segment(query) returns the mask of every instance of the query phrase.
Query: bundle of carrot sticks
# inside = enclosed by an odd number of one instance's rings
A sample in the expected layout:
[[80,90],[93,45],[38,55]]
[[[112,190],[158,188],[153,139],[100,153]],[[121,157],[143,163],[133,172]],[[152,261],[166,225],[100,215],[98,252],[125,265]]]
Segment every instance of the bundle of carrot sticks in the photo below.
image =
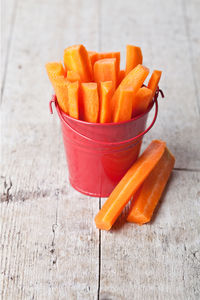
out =
[[99,53],[92,51],[87,51],[83,45],[75,45],[64,49],[64,66],[59,62],[51,62],[46,64],[46,70],[55,92],[59,106],[63,112],[74,118],[90,122],[95,122],[106,123],[127,121],[145,112],[152,103],[161,75],[161,71],[154,70],[146,87],[142,86],[149,73],[149,69],[142,65],[143,59],[141,48],[127,44],[126,53],[126,66],[124,70],[120,68],[120,52],[115,52]]
[[109,231],[121,213],[123,209],[132,197],[132,201],[127,219],[128,222],[136,223],[141,225],[145,223],[150,222],[154,211],[160,199],[169,178],[174,166],[175,158],[166,146],[165,142],[158,140],[154,140],[132,166],[118,184],[113,191],[96,216],[95,221],[97,228]]
[[[120,52],[115,52],[99,53],[91,51],[87,51],[83,45],[76,45],[64,49],[64,68],[61,62],[52,62],[46,64],[46,69],[50,80],[53,86],[60,109],[71,117],[88,122],[103,123],[118,122],[127,121],[145,112],[152,103],[155,94],[161,77],[161,71],[154,70],[146,87],[144,82],[149,73],[149,69],[142,65],[143,59],[141,48],[127,44],[126,53],[126,66],[124,70],[120,68]],[[166,146],[165,142],[158,140],[154,140],[132,166],[127,172],[115,188],[96,216],[95,221],[97,228],[105,230],[110,230],[126,205],[132,199],[128,216],[127,221],[139,224],[141,225],[150,221],[156,206],[160,199],[174,166],[175,158]]]

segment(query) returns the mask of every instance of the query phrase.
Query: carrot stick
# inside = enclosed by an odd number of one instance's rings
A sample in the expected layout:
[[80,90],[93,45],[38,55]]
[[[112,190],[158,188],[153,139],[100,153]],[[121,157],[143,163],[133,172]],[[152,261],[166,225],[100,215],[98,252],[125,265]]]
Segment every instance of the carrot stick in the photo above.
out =
[[105,230],[109,230],[112,226],[133,194],[135,193],[144,181],[161,158],[165,150],[166,144],[162,141],[154,140],[139,158],[132,166],[125,175],[115,188],[101,209],[95,217],[95,221],[97,228]]
[[54,77],[53,82],[54,89],[56,94],[57,100],[60,107],[67,115],[69,111],[68,108],[68,86],[69,82],[62,76],[56,76],[58,77]]
[[89,58],[92,66],[92,69],[94,64],[98,59],[98,53],[94,51],[88,51]]
[[117,74],[116,69],[116,59],[114,58],[108,58],[106,59],[102,59],[95,62],[93,70],[94,72],[94,81],[98,83],[105,81],[112,81],[113,85],[113,93],[116,87]]
[[107,52],[103,53],[98,53],[98,60],[109,58],[116,58],[116,66],[117,74],[119,73],[120,67],[120,52]]
[[45,65],[48,76],[50,81],[51,81],[52,85],[54,84],[54,78],[58,76],[63,76],[64,78],[65,74],[65,71],[61,62],[50,62]]
[[155,208],[163,192],[171,173],[174,166],[175,160],[174,156],[170,152],[167,148],[166,148],[160,160],[151,172],[142,185],[142,186],[134,200],[132,202],[128,217],[127,216],[127,221],[137,223],[141,225],[150,221],[153,214]]
[[67,70],[71,70],[77,72],[80,76],[82,82],[88,82],[92,81],[92,71],[90,62],[87,50],[86,49],[83,45],[77,45],[66,48],[64,51],[64,63],[65,67]]
[[119,97],[121,88],[132,88],[133,90],[133,98],[134,96],[142,85],[144,81],[148,75],[149,71],[145,66],[139,64],[139,65],[132,70],[122,81],[115,91],[111,101],[112,112],[114,112],[115,106]]
[[71,70],[70,72],[70,69],[67,73],[67,80],[69,80],[71,82],[80,81],[80,75],[76,72]]
[[81,99],[80,112],[82,119],[88,122],[96,122],[98,121],[99,109],[99,101],[98,92],[97,83],[82,83],[81,86]]
[[145,112],[148,107],[150,102],[152,98],[152,91],[149,89],[145,87],[141,87],[143,88],[140,88],[133,99],[132,116],[135,117]]
[[142,64],[143,59],[142,52],[140,47],[138,47],[131,45],[127,45],[126,48],[126,75],[139,64]]
[[152,90],[152,100],[154,96],[160,80],[162,72],[158,70],[154,70],[148,83],[148,88]]
[[132,113],[133,95],[133,89],[131,88],[125,88],[121,87],[119,96],[117,99],[117,104],[116,102],[113,118],[113,122],[117,123],[118,122],[127,121],[131,119]]
[[79,117],[79,110],[78,106],[79,96],[79,82],[77,81],[75,82],[70,82],[68,85],[68,100],[69,116],[74,117],[72,118],[78,119]]
[[118,76],[118,80],[117,85],[119,85],[124,78],[125,76],[125,70],[120,70]]
[[106,123],[111,122],[111,99],[113,91],[113,85],[112,81],[106,81],[100,83],[100,118],[99,116],[100,123]]

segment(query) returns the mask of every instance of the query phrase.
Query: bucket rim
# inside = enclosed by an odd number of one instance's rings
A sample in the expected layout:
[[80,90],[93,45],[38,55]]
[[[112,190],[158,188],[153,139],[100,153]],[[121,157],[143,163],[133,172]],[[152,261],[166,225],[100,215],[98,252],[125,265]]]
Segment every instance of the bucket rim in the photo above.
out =
[[57,111],[58,109],[60,113],[61,114],[66,118],[73,122],[84,125],[85,126],[100,127],[108,127],[110,126],[115,127],[121,125],[130,123],[136,121],[141,118],[142,118],[147,114],[150,112],[154,105],[155,101],[155,99],[153,100],[149,106],[146,111],[139,115],[127,121],[123,121],[114,123],[115,122],[103,123],[96,122],[98,123],[96,123],[84,121],[85,120],[76,119],[66,114],[60,107],[58,103],[56,95],[53,95],[54,100]]

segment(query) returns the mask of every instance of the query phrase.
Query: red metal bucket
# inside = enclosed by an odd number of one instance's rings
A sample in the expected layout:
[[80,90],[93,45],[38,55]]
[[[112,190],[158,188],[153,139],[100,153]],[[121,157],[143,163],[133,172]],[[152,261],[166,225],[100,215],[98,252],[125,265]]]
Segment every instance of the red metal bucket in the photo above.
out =
[[[137,158],[139,154],[142,141],[143,135],[148,132],[155,123],[158,111],[158,106],[157,99],[159,91],[157,91],[154,101],[147,111],[143,114],[129,121],[117,123],[107,123],[103,124],[97,123],[91,123],[74,119],[67,115],[60,109],[55,95],[50,102],[50,112],[52,113],[52,103],[54,102],[61,124],[64,144],[69,171],[69,179],[71,184],[75,189],[84,194],[96,197],[108,197],[116,185]],[[155,104],[155,114],[151,124],[145,131],[147,118],[150,111]]]

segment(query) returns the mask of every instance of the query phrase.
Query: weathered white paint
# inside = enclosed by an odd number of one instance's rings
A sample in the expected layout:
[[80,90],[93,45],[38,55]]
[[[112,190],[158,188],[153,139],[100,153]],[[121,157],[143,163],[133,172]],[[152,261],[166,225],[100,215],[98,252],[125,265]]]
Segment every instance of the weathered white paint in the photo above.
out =
[[101,239],[102,248],[101,253],[101,299],[125,299],[129,300],[136,299],[199,299],[200,295],[200,190],[200,173],[181,171],[174,171],[171,179],[153,220],[150,224],[139,226],[132,224],[124,223],[128,208],[123,214],[110,232],[101,232]]
[[97,30],[98,26],[97,6],[90,0],[83,5],[83,1],[44,1],[18,1],[13,40],[11,45],[2,108],[2,132],[1,193],[0,216],[1,223],[0,288],[3,299],[93,299],[97,296],[98,282],[98,252],[99,234],[93,222],[94,217],[99,207],[99,200],[84,196],[73,190],[69,185],[67,177],[67,171],[58,117],[50,115],[48,105],[52,92],[44,67],[45,62],[53,60],[61,60],[64,48],[68,45],[79,42],[86,43],[88,47],[97,48],[98,44]]
[[1,49],[1,85],[5,84],[5,74],[9,57],[11,42],[12,44],[13,30],[15,25],[16,7],[16,0],[2,0],[0,9],[1,11],[1,41],[0,45]]
[[[160,85],[165,94],[165,100],[159,99],[159,115],[155,126],[146,137],[144,141],[145,148],[149,142],[155,138],[166,140],[171,150],[176,155],[176,168],[188,168],[200,170],[200,153],[199,148],[200,142],[200,132],[199,128],[200,118],[200,113],[198,110],[197,97],[193,80],[191,56],[188,37],[186,31],[185,21],[182,1],[156,1],[152,0],[144,1],[137,0],[133,1],[109,0],[111,1],[102,1],[101,18],[101,48],[106,50],[113,49],[123,49],[122,53],[125,58],[125,45],[129,43],[133,43],[142,47],[144,58],[144,63],[150,68],[151,72],[155,69],[163,70],[163,74]],[[195,7],[199,7],[198,1],[186,1],[188,9],[187,13],[191,13],[189,21],[194,25],[190,30],[190,38],[196,40],[193,44],[194,52],[198,58],[199,48],[199,19],[198,8],[195,12]],[[196,67],[196,75],[200,73],[199,57],[194,63]],[[191,29],[197,25],[196,31]],[[190,5],[194,8],[190,10]],[[121,67],[124,67],[124,61]]]

